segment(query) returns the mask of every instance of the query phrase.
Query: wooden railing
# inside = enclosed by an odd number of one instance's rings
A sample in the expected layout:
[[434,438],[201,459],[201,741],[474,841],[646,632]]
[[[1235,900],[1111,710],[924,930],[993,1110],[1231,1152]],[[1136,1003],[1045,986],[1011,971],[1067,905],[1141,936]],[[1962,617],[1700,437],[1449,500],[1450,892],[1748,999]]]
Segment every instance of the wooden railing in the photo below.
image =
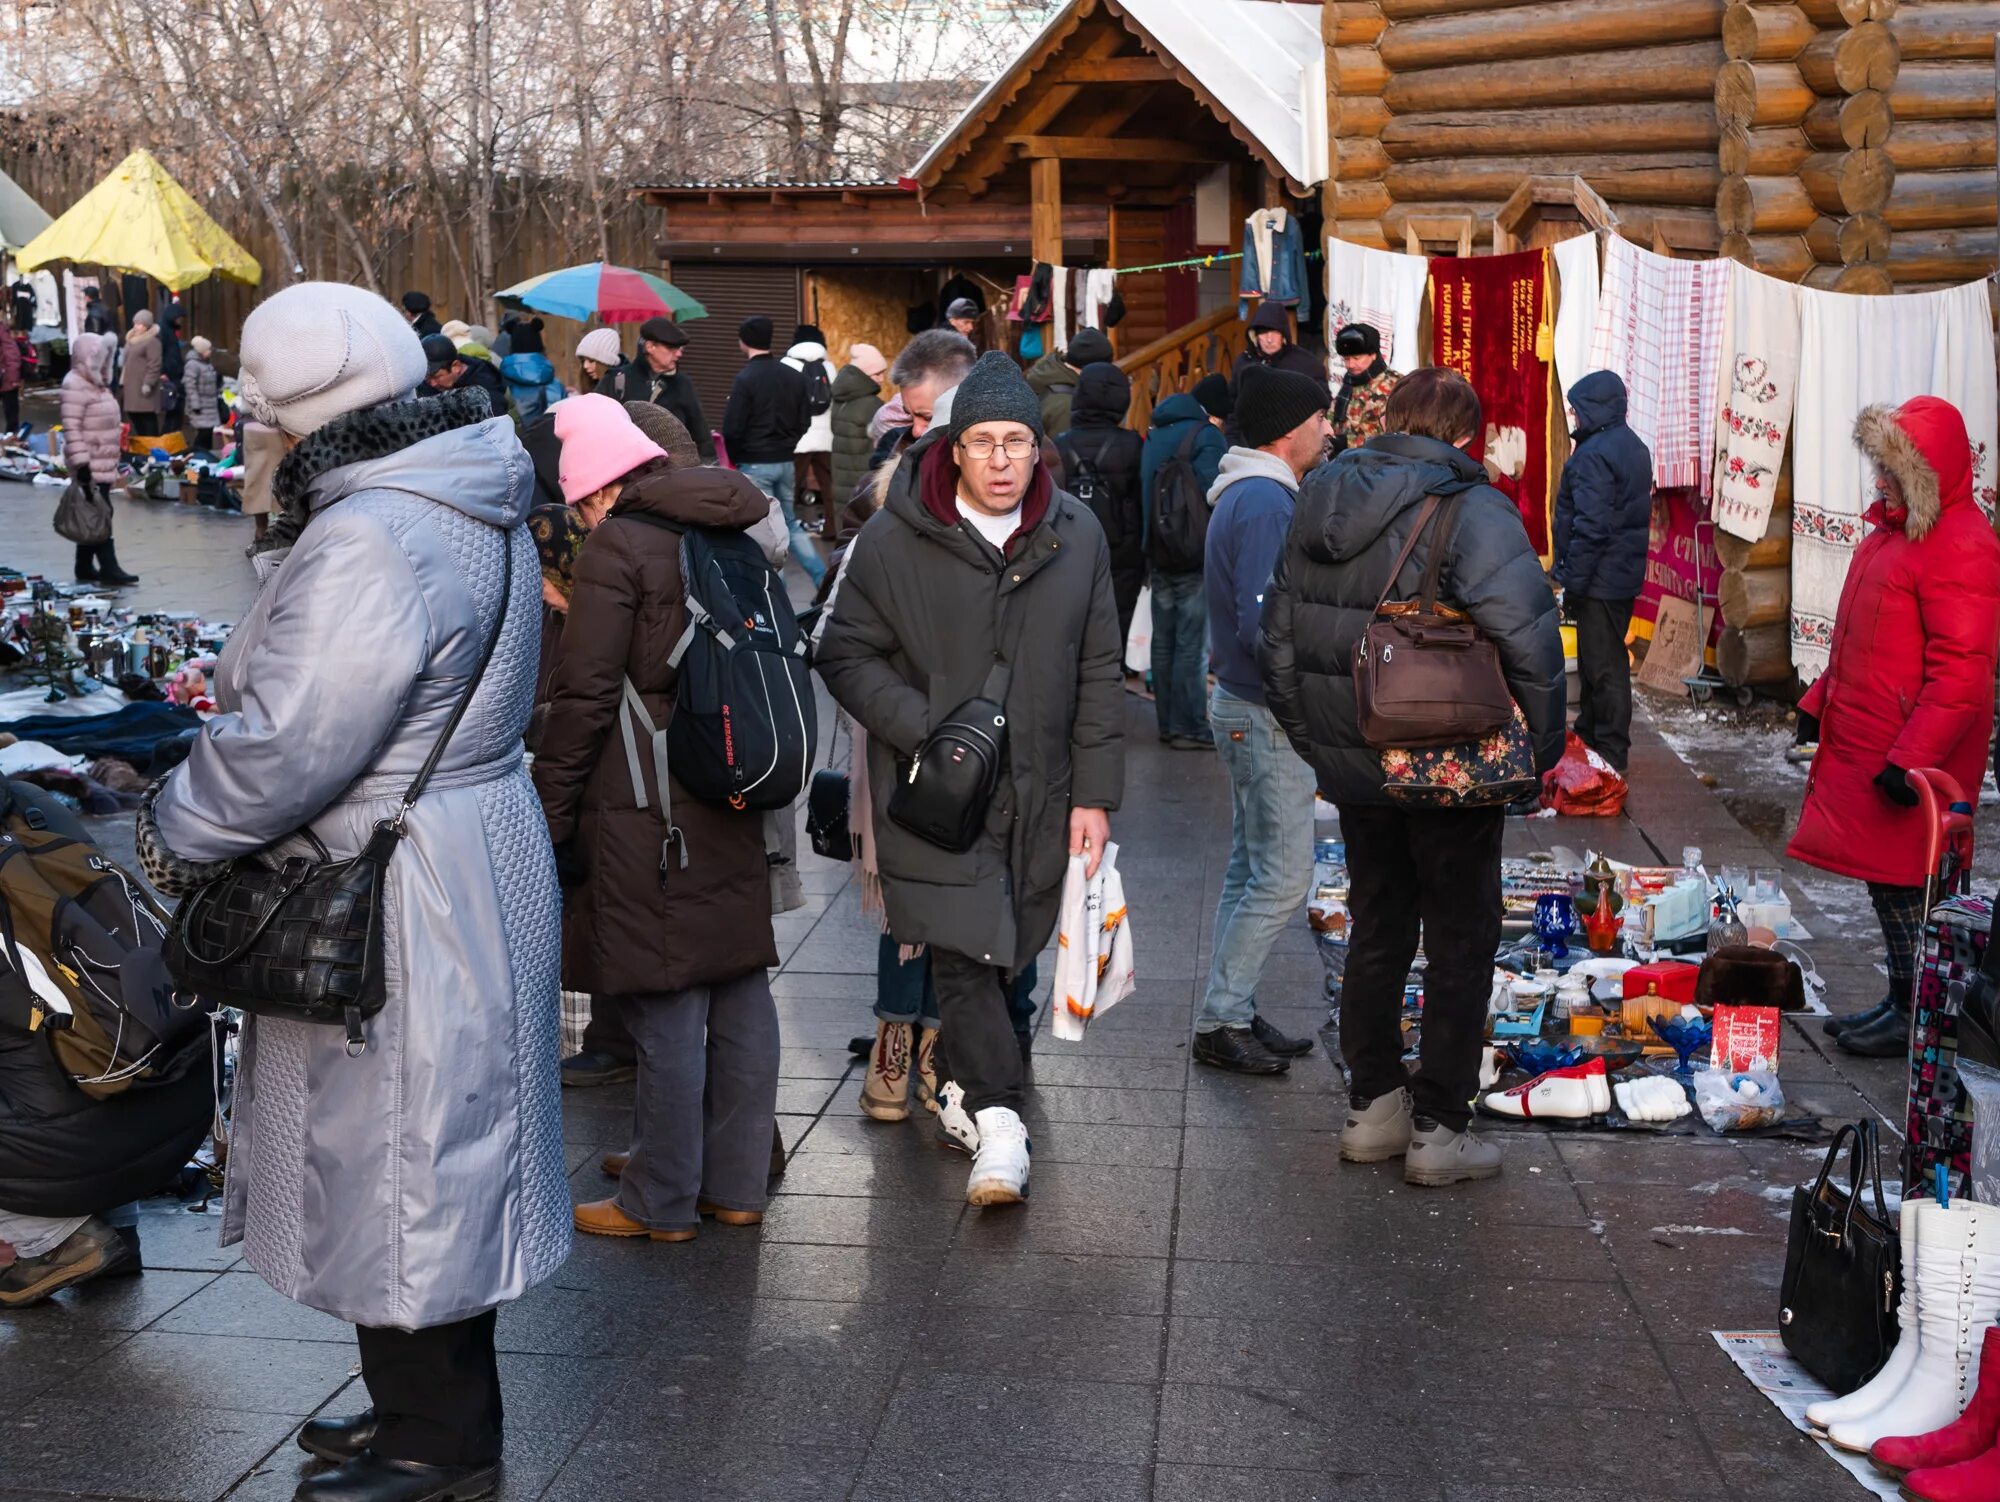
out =
[[1211,373],[1230,374],[1236,359],[1246,346],[1247,332],[1232,303],[1144,346],[1117,361],[1118,367],[1130,377],[1134,391],[1127,425],[1142,435],[1148,433],[1153,406],[1170,395],[1184,392]]

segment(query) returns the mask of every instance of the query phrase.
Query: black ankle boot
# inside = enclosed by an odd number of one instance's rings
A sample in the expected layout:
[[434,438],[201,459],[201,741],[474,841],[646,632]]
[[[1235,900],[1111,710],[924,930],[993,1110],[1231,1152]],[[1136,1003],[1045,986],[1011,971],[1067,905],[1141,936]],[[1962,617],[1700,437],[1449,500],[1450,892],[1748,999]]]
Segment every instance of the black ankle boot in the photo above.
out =
[[501,1472],[500,1462],[467,1466],[434,1466],[389,1459],[364,1451],[361,1455],[300,1484],[294,1494],[295,1502],[478,1502],[497,1493]]
[[77,544],[76,549],[74,576],[77,582],[94,583],[100,579],[96,561],[96,545]]
[[1822,1024],[1822,1035],[1836,1039],[1848,1030],[1876,1023],[1896,1008],[1892,999],[1886,998],[1860,1013],[1844,1016],[1830,1016]]
[[118,562],[113,541],[108,540],[96,547],[100,582],[118,586],[128,586],[139,582],[139,576],[123,571]]
[[1868,1021],[1842,1029],[1835,1041],[1842,1050],[1861,1057],[1896,1058],[1905,1056],[1908,1048],[1913,981],[1892,979],[1889,994],[1884,1004],[1885,1009]]
[[377,1417],[372,1407],[355,1416],[312,1419],[303,1425],[297,1437],[300,1448],[319,1459],[339,1464],[353,1460],[362,1454],[375,1439],[378,1429]]

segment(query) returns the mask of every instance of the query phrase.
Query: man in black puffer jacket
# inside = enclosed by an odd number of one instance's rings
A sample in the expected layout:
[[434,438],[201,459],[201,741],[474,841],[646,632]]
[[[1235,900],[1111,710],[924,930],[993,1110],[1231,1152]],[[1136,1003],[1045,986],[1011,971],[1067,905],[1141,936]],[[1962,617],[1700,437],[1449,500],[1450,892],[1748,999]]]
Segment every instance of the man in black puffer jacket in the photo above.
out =
[[1113,363],[1099,362],[1085,366],[1078,375],[1068,432],[1057,436],[1056,445],[1068,490],[1091,508],[1103,530],[1109,550],[1121,640],[1128,634],[1146,572],[1141,464],[1145,441],[1123,425],[1129,413],[1132,389],[1129,378]]
[[1575,448],[1563,472],[1554,512],[1554,575],[1577,626],[1581,698],[1575,728],[1579,737],[1622,773],[1629,755],[1632,704],[1629,657],[1624,639],[1645,572],[1652,501],[1652,457],[1646,444],[1625,423],[1627,391],[1619,375],[1603,370],[1585,376],[1570,389],[1569,401],[1576,418]]
[[[1355,649],[1429,494],[1451,497],[1438,598],[1465,612],[1498,649],[1505,676],[1531,733],[1538,773],[1556,764],[1564,741],[1564,664],[1555,601],[1513,502],[1484,482],[1484,468],[1462,448],[1484,429],[1480,400],[1463,378],[1448,369],[1426,368],[1406,376],[1388,401],[1388,432],[1313,472],[1303,483],[1292,526],[1263,605],[1260,657],[1270,711],[1316,774],[1319,792],[1338,806],[1349,871],[1350,947],[1342,994],[1340,1033],[1352,1084],[1341,1156],[1362,1163],[1405,1157],[1407,1180],[1439,1186],[1499,1173],[1499,1150],[1472,1137],[1469,1126],[1493,962],[1501,934],[1502,807],[1414,809],[1386,797],[1381,754],[1360,735],[1353,671]],[[1403,1070],[1400,1019],[1404,985],[1417,948],[1421,918],[1427,963],[1421,1067],[1413,1081]],[[1431,543],[1422,539],[1397,575],[1393,599],[1414,598],[1429,560]]]

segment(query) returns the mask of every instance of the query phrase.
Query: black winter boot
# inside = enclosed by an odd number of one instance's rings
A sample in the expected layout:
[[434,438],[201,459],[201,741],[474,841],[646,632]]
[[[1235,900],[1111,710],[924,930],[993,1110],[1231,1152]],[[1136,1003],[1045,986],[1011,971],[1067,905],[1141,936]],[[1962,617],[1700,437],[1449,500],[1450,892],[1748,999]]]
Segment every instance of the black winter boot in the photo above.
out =
[[1888,999],[1888,1009],[1872,1021],[1843,1029],[1836,1037],[1836,1044],[1842,1050],[1858,1056],[1877,1058],[1899,1058],[1906,1055],[1910,1030],[1913,980],[1892,978]]
[[1842,1016],[1829,1016],[1822,1023],[1822,1034],[1830,1038],[1838,1038],[1843,1032],[1877,1022],[1895,1010],[1895,1003],[1886,996],[1882,1001],[1859,1013]]
[[78,544],[76,548],[76,555],[74,575],[77,582],[94,583],[100,579],[96,561],[96,545]]
[[107,540],[96,548],[100,581],[109,585],[122,587],[138,583],[140,577],[123,571],[118,562],[113,541]]

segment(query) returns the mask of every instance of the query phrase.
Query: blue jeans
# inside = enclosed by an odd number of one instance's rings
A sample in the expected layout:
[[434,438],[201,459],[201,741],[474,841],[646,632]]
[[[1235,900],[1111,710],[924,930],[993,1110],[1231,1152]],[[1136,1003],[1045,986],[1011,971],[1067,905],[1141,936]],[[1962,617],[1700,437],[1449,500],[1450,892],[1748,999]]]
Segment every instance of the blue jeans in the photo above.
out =
[[[906,963],[899,960],[900,944],[886,932],[879,941],[877,1001],[873,1012],[880,1021],[912,1023],[929,1028],[939,1027],[939,1010],[929,951]],[[1038,982],[1038,965],[1032,960],[1015,982],[1008,999],[1009,1017],[1017,1034],[1031,1033],[1037,1009],[1034,995]]]
[[1203,573],[1167,573],[1155,570],[1150,577],[1152,616],[1152,674],[1159,737],[1207,738],[1209,733],[1205,715],[1208,617]]
[[795,508],[795,469],[792,460],[779,463],[742,464],[738,467],[763,493],[779,502],[790,538],[790,550],[816,588],[823,582],[827,571],[816,544],[797,519]]
[[1256,1013],[1255,990],[1270,949],[1310,889],[1313,871],[1315,776],[1299,758],[1268,709],[1237,698],[1218,685],[1208,706],[1211,733],[1231,779],[1232,847],[1217,913],[1212,965],[1196,1026],[1197,1032],[1249,1025]]

